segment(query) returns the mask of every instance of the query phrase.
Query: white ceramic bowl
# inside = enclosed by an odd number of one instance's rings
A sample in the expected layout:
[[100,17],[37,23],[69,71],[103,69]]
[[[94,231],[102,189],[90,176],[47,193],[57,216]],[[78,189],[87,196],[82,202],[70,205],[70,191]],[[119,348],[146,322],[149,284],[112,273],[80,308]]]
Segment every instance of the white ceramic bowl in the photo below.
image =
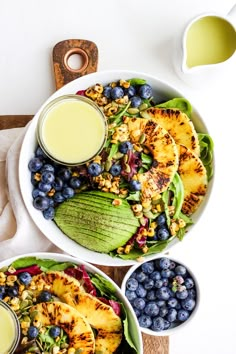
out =
[[[170,327],[168,329],[160,331],[155,331],[149,328],[145,328],[140,326],[141,331],[146,334],[154,336],[168,336],[182,330],[191,323],[197,313],[200,301],[200,290],[198,281],[194,273],[190,268],[190,267],[186,265],[181,261],[175,258],[171,257],[163,256],[165,258],[169,258],[170,260],[175,262],[178,265],[182,265],[187,269],[189,276],[193,279],[195,286],[194,288],[196,292],[196,299],[195,297],[196,304],[189,317],[186,321],[177,323],[172,323]],[[141,268],[142,264],[147,263],[147,262],[144,262],[140,264],[137,264],[131,267],[126,274],[122,282],[121,289],[124,295],[125,295],[126,291],[126,285],[128,280],[134,272],[135,271],[139,269],[137,268]],[[163,257],[159,254],[158,256],[152,257],[148,262],[150,261],[154,261],[159,259]],[[155,302],[159,300],[158,299],[152,301],[154,301]],[[152,290],[158,290],[154,288],[153,288]]]
[[61,254],[57,253],[52,253],[41,252],[37,253],[30,253],[8,259],[0,262],[0,270],[4,267],[8,266],[17,259],[25,257],[35,257],[39,259],[51,259],[55,260],[59,262],[71,262],[80,265],[84,265],[87,272],[99,274],[109,281],[110,281],[113,286],[116,290],[116,295],[118,299],[122,302],[126,310],[128,318],[129,328],[129,333],[136,348],[138,354],[143,354],[143,348],[142,337],[136,317],[133,311],[132,307],[127,299],[123,294],[117,284],[109,277],[103,272],[94,266],[89,264],[86,262],[68,255]]
[[[19,164],[19,180],[22,196],[29,213],[34,222],[45,236],[53,243],[67,253],[74,256],[78,256],[82,259],[95,264],[117,266],[126,266],[135,264],[136,260],[123,260],[118,257],[114,258],[106,254],[91,251],[79,245],[64,234],[56,225],[53,221],[45,220],[41,212],[34,208],[32,202],[32,186],[30,182],[30,172],[28,168],[28,162],[34,156],[34,152],[37,145],[36,132],[36,128],[40,113],[47,103],[56,98],[62,95],[73,94],[80,90],[85,89],[97,83],[106,84],[121,79],[140,78],[144,79],[152,86],[155,96],[160,102],[166,100],[176,97],[183,97],[184,95],[172,86],[150,75],[143,73],[128,71],[105,71],[87,75],[73,81],[54,93],[44,104],[35,115],[26,133],[20,153]],[[198,111],[193,107],[192,117],[191,118],[197,131],[202,132],[209,133],[205,124]],[[198,222],[199,218],[207,204],[212,188],[212,179],[208,187],[207,194],[200,206],[192,217],[194,223]],[[167,250],[179,241],[175,240],[168,245]],[[193,226],[188,229],[188,235],[190,231]]]

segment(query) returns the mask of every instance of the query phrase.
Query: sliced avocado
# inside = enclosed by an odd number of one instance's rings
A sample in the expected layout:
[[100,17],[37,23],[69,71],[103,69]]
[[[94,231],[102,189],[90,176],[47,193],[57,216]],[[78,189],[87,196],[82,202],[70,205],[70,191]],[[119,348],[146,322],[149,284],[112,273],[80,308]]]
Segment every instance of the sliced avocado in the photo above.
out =
[[[88,191],[79,193],[72,198],[58,206],[56,210],[56,214],[54,220],[57,225],[65,234],[76,242],[87,248],[98,252],[107,253],[121,246],[125,245],[128,240],[135,234],[139,225],[139,221],[134,215],[128,202],[124,199],[119,198],[115,195],[110,193],[105,193],[98,191]],[[115,206],[111,203],[115,199],[121,199],[121,206]]]

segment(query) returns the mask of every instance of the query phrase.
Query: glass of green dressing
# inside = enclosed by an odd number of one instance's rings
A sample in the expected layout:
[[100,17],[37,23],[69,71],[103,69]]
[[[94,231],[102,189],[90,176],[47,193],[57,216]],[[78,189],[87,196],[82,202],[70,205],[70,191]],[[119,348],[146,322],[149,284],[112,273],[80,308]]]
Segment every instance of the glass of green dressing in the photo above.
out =
[[5,302],[0,300],[0,354],[13,354],[15,351],[19,343],[20,337],[20,325],[17,317],[15,313]]

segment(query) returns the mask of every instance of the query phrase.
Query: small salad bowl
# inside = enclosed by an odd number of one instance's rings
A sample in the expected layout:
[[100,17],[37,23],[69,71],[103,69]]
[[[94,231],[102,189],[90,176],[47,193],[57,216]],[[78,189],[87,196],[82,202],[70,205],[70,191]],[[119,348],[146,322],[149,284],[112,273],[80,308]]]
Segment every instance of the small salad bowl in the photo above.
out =
[[21,334],[18,349],[26,351],[28,347],[34,347],[34,351],[38,353],[48,352],[53,354],[55,350],[66,349],[65,353],[77,352],[80,348],[85,354],[97,352],[107,347],[110,353],[122,353],[143,354],[142,336],[137,319],[131,305],[114,281],[99,269],[85,262],[70,256],[54,253],[29,253],[0,262],[0,273],[3,280],[0,287],[1,302],[12,308],[20,322]]
[[164,256],[159,256],[141,264],[132,266],[126,274],[123,280],[121,288],[123,293],[129,300],[135,312],[142,332],[149,335],[156,336],[168,336],[177,332],[185,328],[193,319],[197,313],[200,300],[200,292],[198,280],[190,268],[178,260]]

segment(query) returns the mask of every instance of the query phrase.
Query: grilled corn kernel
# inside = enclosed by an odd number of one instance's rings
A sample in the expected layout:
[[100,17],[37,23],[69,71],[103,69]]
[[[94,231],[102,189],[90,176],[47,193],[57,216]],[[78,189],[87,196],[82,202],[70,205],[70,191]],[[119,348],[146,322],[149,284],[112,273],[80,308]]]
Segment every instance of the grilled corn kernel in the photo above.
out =
[[112,205],[117,206],[123,205],[122,204],[122,200],[120,199],[115,199],[112,201]]
[[119,247],[117,250],[118,255],[119,254],[123,254],[124,252],[124,247]]
[[151,202],[152,201],[149,200],[142,202],[143,209],[144,207],[145,209],[150,207],[151,203]]
[[186,222],[182,219],[179,219],[178,222],[179,228],[182,228],[186,226]]
[[155,231],[154,228],[150,227],[147,232],[147,236],[152,237],[155,235]]
[[141,204],[134,204],[136,205],[132,205],[132,210],[136,213],[143,211],[141,210],[143,209]]
[[142,249],[143,254],[144,253],[147,253],[148,251],[148,246],[145,245]]
[[68,354],[74,354],[75,352],[75,348],[71,347],[69,348],[68,349]]
[[11,273],[15,273],[16,271],[17,270],[13,267],[11,266],[8,268],[8,272]]
[[124,251],[125,254],[129,254],[131,250],[131,245],[126,245]]

